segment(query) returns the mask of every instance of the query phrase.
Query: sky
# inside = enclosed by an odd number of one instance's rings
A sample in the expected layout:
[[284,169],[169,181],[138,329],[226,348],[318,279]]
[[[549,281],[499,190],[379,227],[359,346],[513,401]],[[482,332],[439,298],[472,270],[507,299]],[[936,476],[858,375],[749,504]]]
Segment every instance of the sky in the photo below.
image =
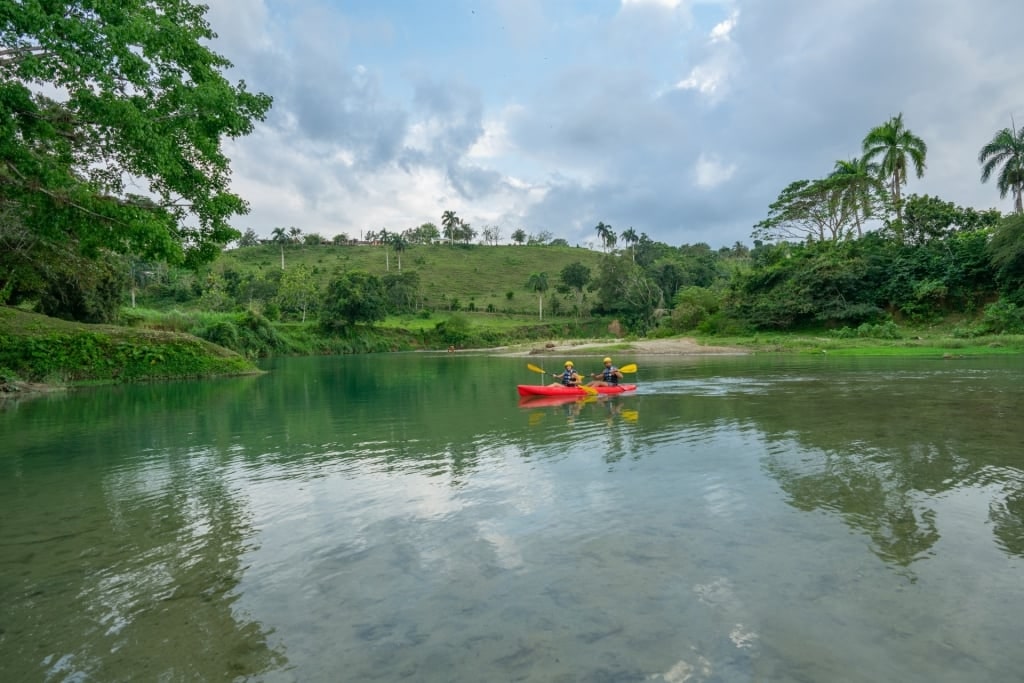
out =
[[515,229],[563,238],[573,245],[600,247],[595,227],[600,222],[675,246],[704,242],[715,248],[752,243],[751,230],[789,182],[826,176],[838,160],[858,157],[865,133],[897,114],[928,146],[926,174],[909,180],[905,192],[934,195],[963,206],[1011,212],[1013,198],[1000,199],[994,180],[981,184],[977,153],[1001,128],[1024,124],[1024,2],[997,0],[560,0],[206,0],[216,40],[210,46],[235,64],[226,75],[274,97],[273,109],[251,135],[224,145],[233,168],[233,189],[249,202],[250,212],[233,223],[268,237],[274,227],[298,227],[305,233],[357,238],[371,230],[395,232],[430,222],[440,225],[442,212],[451,210],[478,231],[496,225],[507,242]]

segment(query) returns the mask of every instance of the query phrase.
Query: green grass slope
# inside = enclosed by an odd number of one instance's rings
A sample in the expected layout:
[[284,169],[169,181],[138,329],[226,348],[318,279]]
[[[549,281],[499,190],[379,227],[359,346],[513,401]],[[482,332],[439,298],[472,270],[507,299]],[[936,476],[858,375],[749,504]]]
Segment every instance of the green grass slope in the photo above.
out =
[[10,307],[0,307],[0,384],[17,379],[48,384],[182,378],[254,373],[259,371],[251,362],[234,352],[187,334],[105,325],[93,325],[64,321]]
[[[544,297],[546,310],[559,282],[559,273],[564,267],[578,261],[591,269],[592,276],[596,275],[602,254],[585,248],[547,246],[419,245],[411,246],[401,254],[401,271],[399,271],[399,256],[393,249],[382,246],[292,245],[284,247],[285,269],[302,264],[314,270],[322,287],[336,271],[362,270],[380,276],[389,273],[416,271],[420,279],[421,291],[429,308],[446,309],[454,298],[465,308],[472,302],[477,310],[485,310],[490,303],[498,312],[537,313],[538,296],[525,286],[531,274],[544,272],[548,275],[549,290]],[[281,268],[280,247],[275,244],[227,250],[214,264],[214,268],[231,268],[241,273]],[[511,301],[507,296],[508,291],[514,293]]]

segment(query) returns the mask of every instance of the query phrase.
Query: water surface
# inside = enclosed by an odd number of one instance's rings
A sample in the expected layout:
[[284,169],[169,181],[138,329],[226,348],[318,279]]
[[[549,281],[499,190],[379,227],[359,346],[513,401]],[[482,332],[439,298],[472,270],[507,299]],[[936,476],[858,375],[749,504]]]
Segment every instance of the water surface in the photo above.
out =
[[[394,681],[1018,681],[1024,664],[1019,615],[1024,611],[1024,426],[1024,363],[1019,359],[917,360],[768,357],[615,359],[640,364],[637,394],[562,403],[518,401],[513,385],[542,381],[524,367],[529,359],[462,355],[400,355],[276,360],[261,377],[101,388],[5,405],[0,415],[0,679],[6,681]],[[579,357],[577,367],[600,366],[599,359]]]

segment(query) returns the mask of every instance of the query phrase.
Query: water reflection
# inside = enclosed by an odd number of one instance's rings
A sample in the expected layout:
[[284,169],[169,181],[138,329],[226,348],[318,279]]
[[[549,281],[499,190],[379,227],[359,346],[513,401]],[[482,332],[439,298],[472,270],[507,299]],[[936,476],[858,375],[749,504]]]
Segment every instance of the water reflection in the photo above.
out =
[[[228,680],[280,668],[287,662],[282,650],[268,645],[268,631],[258,620],[236,608],[244,555],[252,549],[254,535],[247,500],[232,482],[230,453],[211,446],[169,446],[177,434],[205,434],[195,441],[207,444],[206,413],[177,411],[162,399],[154,405],[132,402],[149,424],[145,432],[131,428],[140,413],[110,408],[125,398],[122,391],[97,392],[90,401],[72,399],[48,406],[28,402],[19,409],[32,418],[26,430],[4,434],[5,443],[16,446],[0,459],[0,548],[0,591],[5,609],[0,645],[5,680],[135,680],[149,676],[169,680]],[[221,384],[205,397],[215,405],[217,395],[232,388]],[[167,395],[154,387],[138,387],[142,391]],[[73,411],[83,417],[63,423]],[[162,420],[174,424],[174,429],[160,428]]]
[[319,680],[836,680],[856,669],[864,680],[1006,680],[1024,664],[1015,648],[1020,558],[1024,552],[1019,369],[913,365],[862,368],[854,364],[646,364],[636,395],[517,402],[513,389],[523,373],[522,362],[452,355],[286,360],[268,376],[204,383],[120,387],[19,406],[0,420],[0,598],[5,606],[0,642],[4,678],[22,679]]

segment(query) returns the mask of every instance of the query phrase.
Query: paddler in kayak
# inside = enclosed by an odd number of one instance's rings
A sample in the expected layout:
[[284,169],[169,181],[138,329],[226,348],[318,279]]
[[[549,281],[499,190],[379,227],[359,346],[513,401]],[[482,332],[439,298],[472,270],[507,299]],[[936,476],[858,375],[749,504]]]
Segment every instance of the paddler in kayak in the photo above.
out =
[[611,358],[607,357],[603,359],[604,368],[602,372],[592,374],[591,377],[597,379],[587,384],[593,387],[606,386],[617,386],[623,378],[623,374],[617,367],[612,364]]
[[557,381],[547,386],[561,386],[574,387],[579,386],[581,379],[580,375],[576,372],[572,361],[566,361],[564,365],[564,370],[562,374],[551,373],[560,379]]

